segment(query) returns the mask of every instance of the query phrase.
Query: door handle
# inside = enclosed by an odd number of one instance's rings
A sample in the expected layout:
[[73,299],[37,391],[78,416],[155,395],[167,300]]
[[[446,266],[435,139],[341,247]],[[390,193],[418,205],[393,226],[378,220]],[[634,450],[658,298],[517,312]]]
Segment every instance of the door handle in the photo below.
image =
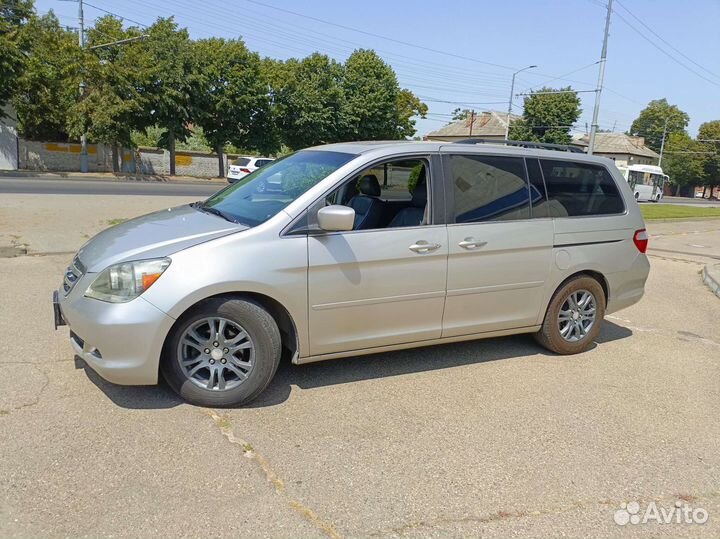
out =
[[433,251],[438,249],[442,246],[439,244],[431,244],[424,240],[420,240],[414,244],[409,246],[409,249],[417,253],[425,253]]
[[485,246],[488,242],[478,241],[471,237],[468,237],[458,243],[459,246],[465,249],[471,250]]

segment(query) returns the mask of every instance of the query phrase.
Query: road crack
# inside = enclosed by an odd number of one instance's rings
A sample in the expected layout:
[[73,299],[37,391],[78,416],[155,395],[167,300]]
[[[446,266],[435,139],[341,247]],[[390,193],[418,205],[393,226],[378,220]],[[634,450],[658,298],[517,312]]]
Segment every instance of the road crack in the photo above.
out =
[[213,420],[223,435],[231,444],[239,446],[243,452],[243,456],[253,461],[264,475],[268,483],[273,486],[276,493],[283,498],[286,504],[294,511],[319,530],[332,539],[341,539],[341,536],[332,523],[322,518],[313,510],[289,494],[282,479],[272,469],[268,461],[252,447],[252,445],[235,434],[230,421],[226,416],[222,416],[213,410],[208,410],[208,414]]
[[40,403],[42,395],[48,386],[50,381],[49,376],[33,362],[10,362],[7,364],[21,364],[28,365],[39,373],[43,378],[43,383],[38,392],[30,402],[17,406],[13,407],[9,410],[0,410],[0,416],[9,415],[9,413],[33,407]]

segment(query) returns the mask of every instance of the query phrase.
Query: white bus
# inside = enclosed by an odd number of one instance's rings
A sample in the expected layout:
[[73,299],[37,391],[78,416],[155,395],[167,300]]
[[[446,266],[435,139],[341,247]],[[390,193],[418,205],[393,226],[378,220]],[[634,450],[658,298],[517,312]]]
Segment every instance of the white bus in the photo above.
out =
[[634,193],[636,200],[657,202],[661,200],[663,196],[663,189],[668,177],[659,166],[649,165],[631,165],[627,167],[618,167],[629,184]]

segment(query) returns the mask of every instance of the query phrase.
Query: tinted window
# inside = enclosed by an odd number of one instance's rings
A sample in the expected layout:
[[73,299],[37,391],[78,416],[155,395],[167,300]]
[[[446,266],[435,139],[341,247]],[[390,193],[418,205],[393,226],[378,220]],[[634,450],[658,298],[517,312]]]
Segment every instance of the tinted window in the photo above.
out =
[[256,161],[256,165],[257,167],[261,167],[270,163],[273,160],[264,159],[260,159]]
[[540,167],[539,160],[532,158],[526,158],[526,166],[529,184],[532,217],[550,217],[547,214],[547,195]]
[[244,158],[240,157],[242,158],[238,158],[234,161],[234,165],[241,166],[246,166],[249,164],[250,160],[249,158]]
[[454,155],[449,157],[454,188],[455,208],[455,219],[457,223],[499,220],[526,219],[530,217],[529,193],[525,175],[525,168],[522,158],[474,155]]
[[606,168],[602,166],[585,163],[556,160],[541,160],[541,165],[550,204],[555,203],[556,209],[562,209],[567,216],[575,216],[613,214],[624,212],[624,205],[615,182]]

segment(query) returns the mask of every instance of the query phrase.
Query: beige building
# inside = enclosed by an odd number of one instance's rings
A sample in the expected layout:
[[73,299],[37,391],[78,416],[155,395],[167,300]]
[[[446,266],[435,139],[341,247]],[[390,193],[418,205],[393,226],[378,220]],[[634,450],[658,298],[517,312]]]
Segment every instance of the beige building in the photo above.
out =
[[[627,166],[640,164],[653,165],[657,165],[659,160],[659,154],[645,146],[643,137],[632,136],[621,133],[597,133],[595,141],[594,154],[609,158],[615,161],[617,166]],[[582,135],[574,138],[572,144],[581,147],[587,151],[589,135]]]
[[[424,138],[431,141],[445,141],[452,142],[469,138],[478,138],[502,140],[505,139],[505,133],[507,125],[507,113],[493,111],[477,112],[471,120],[470,116],[466,119],[453,122],[437,130],[428,133]],[[519,116],[513,114],[509,117],[511,122],[519,118]]]

